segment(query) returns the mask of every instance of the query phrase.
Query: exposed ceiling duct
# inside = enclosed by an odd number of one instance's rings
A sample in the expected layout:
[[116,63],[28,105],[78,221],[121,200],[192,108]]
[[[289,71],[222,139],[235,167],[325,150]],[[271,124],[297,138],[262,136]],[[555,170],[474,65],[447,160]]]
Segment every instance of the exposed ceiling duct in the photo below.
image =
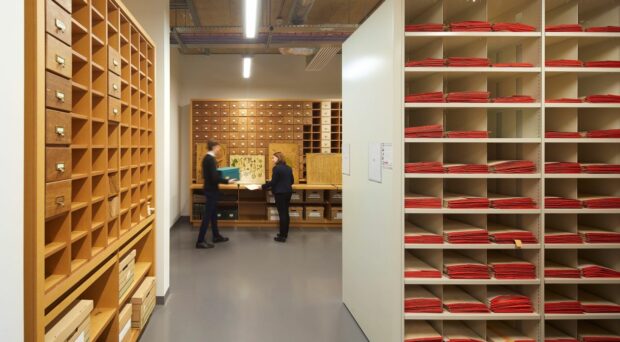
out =
[[294,0],[290,11],[289,18],[289,22],[293,25],[301,25],[305,23],[310,12],[316,0]]
[[316,50],[317,49],[311,48],[279,48],[279,52],[283,55],[305,56],[310,56],[314,54]]
[[318,50],[317,53],[312,56],[308,56],[306,60],[306,66],[305,71],[319,71],[323,69],[341,49],[340,45],[333,47],[323,47]]

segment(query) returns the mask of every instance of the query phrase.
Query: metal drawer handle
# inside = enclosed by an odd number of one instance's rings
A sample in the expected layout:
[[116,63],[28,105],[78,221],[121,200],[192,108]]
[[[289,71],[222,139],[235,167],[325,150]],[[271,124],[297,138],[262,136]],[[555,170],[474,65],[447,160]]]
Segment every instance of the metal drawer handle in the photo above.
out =
[[62,163],[57,163],[56,166],[56,171],[58,171],[60,173],[64,173],[65,171],[65,163],[61,162]]
[[66,28],[66,27],[65,23],[61,20],[57,18],[55,20],[55,24],[56,28],[62,32],[65,32]]
[[118,90],[118,85],[117,84],[113,84],[112,88],[115,90]]
[[57,64],[58,64],[62,67],[66,66],[65,65],[65,58],[64,58],[61,56],[60,55],[56,55],[56,60]]
[[113,64],[114,66],[118,66],[119,64],[117,59],[113,59]]
[[118,115],[119,111],[117,108],[113,108],[113,114]]
[[65,205],[65,197],[63,196],[59,196],[58,198],[57,196],[55,203],[56,201],[57,206],[64,207]]
[[64,137],[65,135],[65,131],[64,126],[56,126],[55,128],[55,132],[57,136]]
[[64,102],[65,100],[65,94],[62,92],[57,90],[55,93],[56,97],[59,101]]

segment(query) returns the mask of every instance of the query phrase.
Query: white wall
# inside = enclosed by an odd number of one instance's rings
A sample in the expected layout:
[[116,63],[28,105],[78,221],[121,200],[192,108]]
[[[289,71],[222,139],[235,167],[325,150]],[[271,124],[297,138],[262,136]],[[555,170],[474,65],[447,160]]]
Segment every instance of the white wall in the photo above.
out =
[[23,278],[24,274],[23,253],[23,227],[24,155],[24,18],[24,1],[5,1],[0,16],[0,21],[8,27],[12,27],[11,32],[5,36],[5,53],[0,54],[0,73],[4,80],[0,85],[0,92],[3,101],[2,110],[2,127],[3,131],[0,135],[0,145],[4,147],[1,153],[1,160],[6,167],[2,167],[0,187],[0,217],[2,217],[2,238],[0,238],[0,267],[4,281],[0,282],[0,339],[4,341],[23,341],[24,315]]
[[181,119],[181,108],[179,102],[179,97],[181,93],[181,85],[179,61],[179,53],[177,48],[170,48],[170,76],[171,80],[170,89],[170,148],[171,156],[170,163],[171,167],[170,172],[171,183],[170,194],[170,229],[177,220],[181,213],[180,193],[181,185],[181,174],[182,170],[181,165],[181,140],[182,138],[180,129]]
[[[343,300],[370,341],[402,341],[402,229],[403,219],[401,197],[403,191],[402,176],[402,103],[403,81],[396,71],[403,64],[402,45],[394,36],[401,13],[399,0],[386,0],[368,20],[344,43],[343,51],[343,143],[351,145],[351,176],[343,176],[344,201],[343,208],[346,216],[343,225]],[[382,184],[368,181],[368,143],[392,143],[394,147],[394,162],[392,170],[383,169]]]
[[189,135],[189,107],[191,99],[224,98],[270,99],[308,99],[341,98],[341,58],[337,55],[321,72],[305,72],[305,57],[297,56],[269,55],[258,55],[253,58],[252,74],[250,79],[243,79],[241,73],[242,58],[238,55],[179,55],[179,61],[181,88],[179,101],[181,120],[180,124],[181,150],[181,178],[180,189],[181,213],[185,216],[189,215]]

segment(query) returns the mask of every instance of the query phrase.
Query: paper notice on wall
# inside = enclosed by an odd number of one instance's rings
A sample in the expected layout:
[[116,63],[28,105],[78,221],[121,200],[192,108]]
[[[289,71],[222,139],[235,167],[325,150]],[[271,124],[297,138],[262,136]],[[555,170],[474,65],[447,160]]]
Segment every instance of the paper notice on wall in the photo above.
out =
[[342,174],[346,175],[350,175],[350,157],[351,159],[350,152],[350,144],[347,143],[342,145]]
[[390,143],[383,143],[382,146],[382,167],[385,169],[390,169],[390,171],[393,167],[393,145]]
[[368,149],[368,179],[371,181],[381,183],[382,181],[382,143],[370,143]]

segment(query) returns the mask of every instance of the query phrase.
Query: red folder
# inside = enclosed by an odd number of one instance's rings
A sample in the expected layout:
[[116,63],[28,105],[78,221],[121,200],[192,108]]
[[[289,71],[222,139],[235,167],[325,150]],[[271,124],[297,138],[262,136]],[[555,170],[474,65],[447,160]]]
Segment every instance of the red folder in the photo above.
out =
[[579,299],[581,303],[583,309],[585,313],[620,313],[620,304],[607,300],[589,292],[580,289],[579,294]]
[[564,24],[560,25],[548,25],[545,27],[545,31],[548,32],[581,32],[583,31],[583,27],[581,25],[577,24]]
[[554,292],[550,291],[546,291],[545,296],[545,302],[544,306],[546,314],[582,314],[583,310],[580,303],[577,299],[572,299]]
[[491,23],[484,21],[465,21],[461,22],[451,23],[450,26],[451,31],[457,31],[461,32],[466,31],[471,31],[488,32],[492,30]]
[[579,342],[578,339],[577,339],[566,333],[557,329],[552,326],[546,324],[545,329],[545,337],[544,342]]
[[546,260],[545,265],[544,274],[545,278],[566,278],[577,279],[581,277],[581,273],[579,269],[572,267],[556,263],[550,260]]
[[579,228],[579,233],[587,243],[620,243],[620,232],[600,228],[581,226]]
[[582,243],[582,240],[579,234],[566,231],[563,231],[555,229],[547,228],[545,231],[545,243],[555,244],[556,243],[573,244],[578,243]]
[[545,138],[581,138],[582,136],[580,132],[567,132],[547,131],[549,132],[545,132]]
[[604,67],[613,68],[620,67],[620,61],[614,60],[607,60],[603,61],[588,61],[584,63],[584,66],[589,67]]
[[404,310],[407,313],[441,313],[443,312],[441,300],[425,288],[421,286],[410,286],[405,289]]
[[442,337],[427,321],[421,320],[414,321],[405,321],[405,331],[404,342],[444,342]]
[[583,103],[583,99],[577,98],[559,98],[557,99],[546,99],[545,102],[548,103]]
[[578,60],[566,59],[557,59],[553,60],[546,60],[545,62],[545,66],[548,67],[581,67],[583,66],[583,62]]
[[493,102],[498,103],[533,103],[536,101],[533,97],[525,95],[512,95],[514,96],[504,97],[500,97],[493,99]]
[[447,131],[444,135],[448,138],[488,138],[489,136],[489,131]]
[[548,173],[558,174],[565,173],[581,173],[582,168],[580,164],[575,162],[545,162],[545,172]]
[[620,129],[606,129],[604,130],[593,130],[586,132],[586,137],[591,138],[620,138]]
[[452,244],[485,244],[489,243],[489,238],[488,233],[485,229],[470,225],[463,222],[452,220],[445,220],[444,223],[443,232],[445,241]]
[[487,295],[487,300],[490,310],[495,313],[534,313],[534,307],[529,297],[515,292],[505,287],[489,287]]
[[552,209],[556,208],[557,209],[582,209],[582,204],[580,200],[560,197],[554,196],[545,196],[545,208]]
[[453,313],[488,313],[489,311],[486,305],[459,287],[444,287],[443,305],[446,310]]
[[511,244],[518,240],[525,244],[533,244],[538,242],[536,236],[530,231],[506,226],[491,222],[489,222],[487,226],[488,231],[490,240],[496,243],[501,244]]
[[455,102],[476,103],[488,103],[490,94],[489,92],[479,91],[463,91],[461,92],[452,92],[447,94],[446,101],[449,102]]
[[620,95],[608,94],[595,94],[597,95],[592,95],[586,96],[585,101],[591,103],[620,103]]
[[405,163],[405,173],[443,173],[444,169],[442,162],[414,162],[412,163]]
[[408,32],[432,32],[443,31],[444,27],[445,26],[441,23],[424,23],[420,24],[413,24],[405,25],[405,31]]
[[529,262],[504,254],[491,255],[489,262],[490,268],[496,279],[536,279],[536,266]]
[[582,163],[581,168],[584,173],[597,174],[613,174],[620,173],[620,164],[613,164],[593,163]]
[[447,252],[444,256],[444,273],[451,279],[490,279],[489,269],[487,265],[455,252],[449,253]]
[[429,67],[438,67],[443,66],[446,64],[446,60],[444,59],[430,58],[425,58],[425,59],[417,61],[410,61],[406,62],[405,66],[408,67],[422,67],[420,66]]
[[584,195],[586,194],[580,196],[580,199],[583,204],[583,207],[593,209],[609,209],[620,208],[620,197],[612,196],[590,195]]
[[585,260],[579,260],[579,268],[581,272],[582,277],[587,278],[620,278],[620,272],[611,268],[595,264],[589,261]]
[[445,102],[444,98],[443,97],[443,92],[427,92],[425,93],[419,93],[407,95],[405,97],[405,102],[409,103],[424,102]]
[[583,320],[585,321],[579,321],[578,330],[578,334],[581,342],[620,342],[620,335],[609,331],[605,329],[600,326],[590,322]]
[[505,323],[498,321],[487,321],[487,338],[489,342],[537,342],[536,339],[525,336],[523,333]]
[[534,173],[536,170],[536,166],[533,161],[525,160],[492,160],[488,162],[489,168],[489,172],[494,173],[508,173],[513,174]]
[[492,26],[492,30],[495,31],[499,31],[520,32],[531,32],[535,31],[536,28],[533,26],[520,23],[519,23],[498,22],[500,23],[494,23]]
[[405,138],[439,138],[443,137],[443,126],[440,124],[435,124],[433,125],[418,126],[405,128]]
[[533,199],[529,197],[515,196],[511,196],[499,194],[489,194],[490,207],[497,209],[533,209],[537,208],[537,204]]
[[405,243],[410,244],[443,244],[443,236],[433,233],[422,228],[409,222],[407,222],[405,226],[405,234],[404,239]]
[[416,194],[407,194],[405,198],[405,208],[441,208],[441,199],[437,197],[428,196]]
[[488,166],[485,164],[444,164],[443,169],[446,173],[463,174],[469,174],[488,173]]
[[449,57],[447,60],[447,65],[455,67],[485,67],[490,66],[490,62],[488,58],[484,58],[462,57]]
[[405,261],[404,278],[441,278],[442,276],[440,271],[432,267],[423,261],[409,254],[405,254]]
[[620,32],[620,26],[602,26],[598,27],[590,27],[585,30],[587,32]]
[[489,202],[488,198],[459,194],[445,193],[443,201],[443,206],[447,208],[456,209],[460,208],[463,209],[478,209],[489,208]]
[[524,62],[510,62],[506,63],[496,63],[491,66],[495,67],[533,67],[534,65],[535,64]]

